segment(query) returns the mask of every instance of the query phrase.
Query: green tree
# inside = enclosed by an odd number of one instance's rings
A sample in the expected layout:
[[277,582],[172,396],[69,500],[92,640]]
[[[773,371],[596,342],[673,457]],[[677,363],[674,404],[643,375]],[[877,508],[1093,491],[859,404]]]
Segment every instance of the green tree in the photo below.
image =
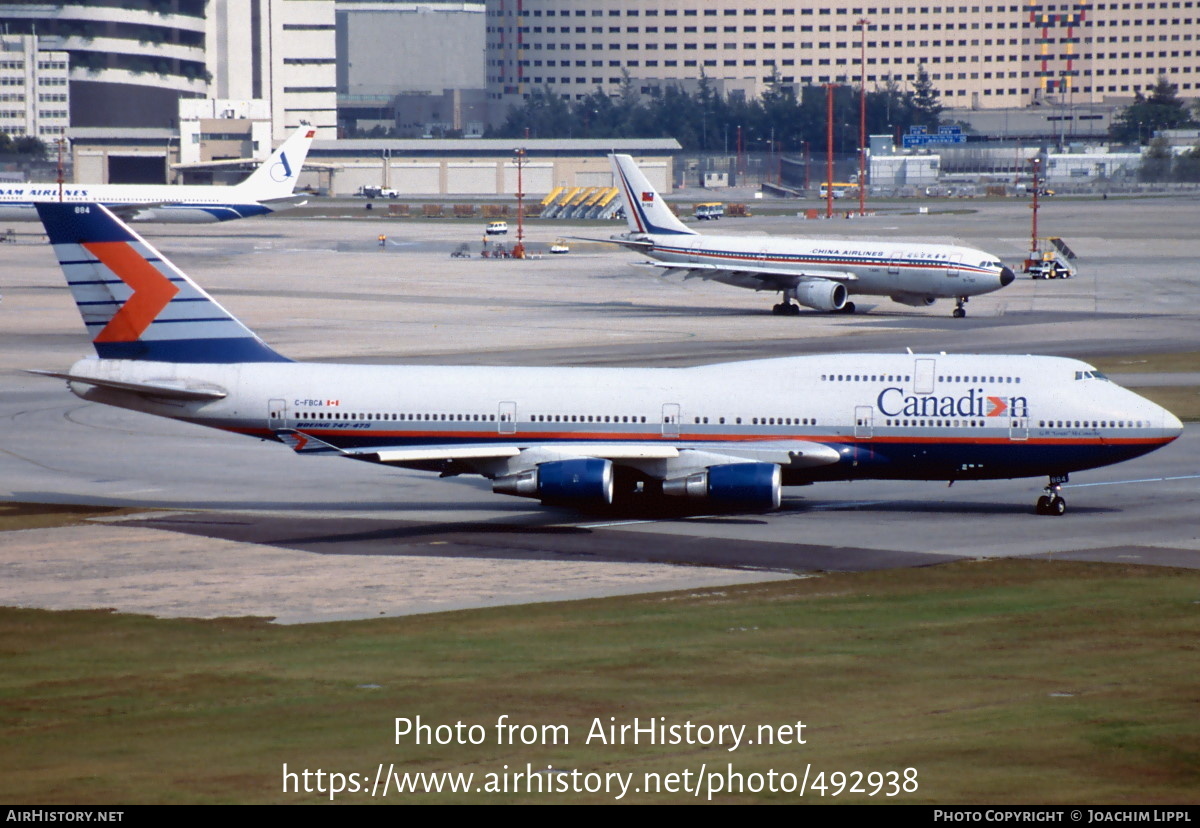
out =
[[0,133],[0,155],[20,155],[39,159],[47,157],[48,147],[43,141],[33,136],[19,136],[15,138],[5,133]]
[[1200,182],[1200,146],[1196,146],[1178,156],[1174,160],[1173,179],[1177,181],[1194,182]]
[[940,93],[934,86],[923,64],[918,67],[917,79],[914,83],[914,91],[911,99],[912,115],[911,124],[924,126],[931,132],[936,132],[941,122],[940,117],[943,107],[940,101]]
[[1142,143],[1149,140],[1157,130],[1182,128],[1196,124],[1191,112],[1177,94],[1178,86],[1170,83],[1165,76],[1160,76],[1147,98],[1140,91],[1135,94],[1134,102],[1121,111],[1114,120],[1110,129],[1110,134],[1114,141],[1125,143]]
[[532,138],[574,137],[571,131],[573,125],[571,109],[561,96],[548,89],[535,89],[522,106],[511,108],[504,124],[495,130],[495,137],[524,137],[527,131]]
[[1172,167],[1172,154],[1167,140],[1161,136],[1152,140],[1142,160],[1139,171],[1139,177],[1141,181],[1150,182],[1158,182],[1170,180]]

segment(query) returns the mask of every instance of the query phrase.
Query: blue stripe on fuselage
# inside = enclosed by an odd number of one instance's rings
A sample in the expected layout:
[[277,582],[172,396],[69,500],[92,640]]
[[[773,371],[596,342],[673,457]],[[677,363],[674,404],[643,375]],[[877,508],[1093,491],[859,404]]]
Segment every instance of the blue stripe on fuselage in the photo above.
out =
[[[758,255],[744,251],[716,250],[700,248],[677,247],[655,244],[648,254],[659,253],[669,255],[718,259],[722,263],[728,262],[793,264],[840,267],[850,266],[861,267],[867,266],[888,267],[951,269],[983,275],[995,275],[997,271],[947,260],[918,260],[847,255],[832,257],[826,254],[784,253],[772,253],[765,255]],[[683,266],[689,263],[681,262]]]

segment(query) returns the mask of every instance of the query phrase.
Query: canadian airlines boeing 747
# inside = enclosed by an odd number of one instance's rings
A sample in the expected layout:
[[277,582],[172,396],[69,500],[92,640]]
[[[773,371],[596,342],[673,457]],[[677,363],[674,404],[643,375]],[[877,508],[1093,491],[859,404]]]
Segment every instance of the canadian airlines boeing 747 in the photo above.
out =
[[886,296],[901,304],[919,307],[931,305],[939,298],[956,299],[955,318],[967,315],[964,306],[970,297],[997,290],[1013,282],[1016,274],[990,253],[963,246],[909,242],[855,241],[699,234],[679,221],[629,155],[609,155],[623,205],[629,232],[609,240],[656,259],[655,266],[740,287],[781,293],[783,300],[772,309],[778,315],[798,315],[800,305],[819,310],[853,313],[856,305],[847,298],[852,295]]
[[685,368],[492,367],[337,365],[293,362],[274,351],[103,205],[49,203],[36,205],[97,354],[63,371],[38,371],[67,381],[70,391],[87,400],[280,442],[302,455],[329,455],[450,475],[475,474],[491,479],[494,491],[578,508],[653,498],[691,500],[704,509],[768,510],[780,505],[781,486],[861,479],[958,480],[1048,476],[1048,484],[1036,507],[1040,514],[1060,515],[1067,509],[1059,489],[1070,473],[1119,462],[1151,452],[1179,437],[1182,425],[1169,411],[1109,381],[1089,364],[1070,359],[1039,356],[852,354],[793,357]]
[[[171,223],[210,223],[261,215],[291,208],[305,202],[306,196],[294,194],[295,185],[315,134],[312,126],[302,125],[249,176],[235,186],[206,185],[63,184],[61,202],[75,204],[99,202],[129,220]],[[0,220],[38,220],[35,203],[60,201],[58,183],[0,184]]]

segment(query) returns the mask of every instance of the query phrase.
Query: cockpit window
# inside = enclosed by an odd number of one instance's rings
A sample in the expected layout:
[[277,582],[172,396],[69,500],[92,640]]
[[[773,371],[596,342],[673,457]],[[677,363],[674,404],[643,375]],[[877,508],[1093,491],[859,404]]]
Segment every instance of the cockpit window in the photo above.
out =
[[1075,380],[1092,379],[1097,379],[1106,381],[1110,381],[1108,377],[1100,371],[1092,369],[1093,370],[1079,371],[1075,372]]

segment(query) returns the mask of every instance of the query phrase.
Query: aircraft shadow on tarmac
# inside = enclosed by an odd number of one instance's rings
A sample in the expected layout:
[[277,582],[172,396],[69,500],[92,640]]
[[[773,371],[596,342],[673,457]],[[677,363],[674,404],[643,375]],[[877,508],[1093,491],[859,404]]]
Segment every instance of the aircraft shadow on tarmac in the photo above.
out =
[[859,571],[929,565],[958,558],[895,550],[885,550],[681,535],[645,535],[582,527],[533,527],[499,524],[469,524],[417,525],[405,521],[364,518],[314,518],[208,513],[191,515],[173,515],[136,521],[136,525],[200,536],[275,546],[324,555],[367,555],[489,559],[625,563],[653,563],[791,572],[810,571]]

